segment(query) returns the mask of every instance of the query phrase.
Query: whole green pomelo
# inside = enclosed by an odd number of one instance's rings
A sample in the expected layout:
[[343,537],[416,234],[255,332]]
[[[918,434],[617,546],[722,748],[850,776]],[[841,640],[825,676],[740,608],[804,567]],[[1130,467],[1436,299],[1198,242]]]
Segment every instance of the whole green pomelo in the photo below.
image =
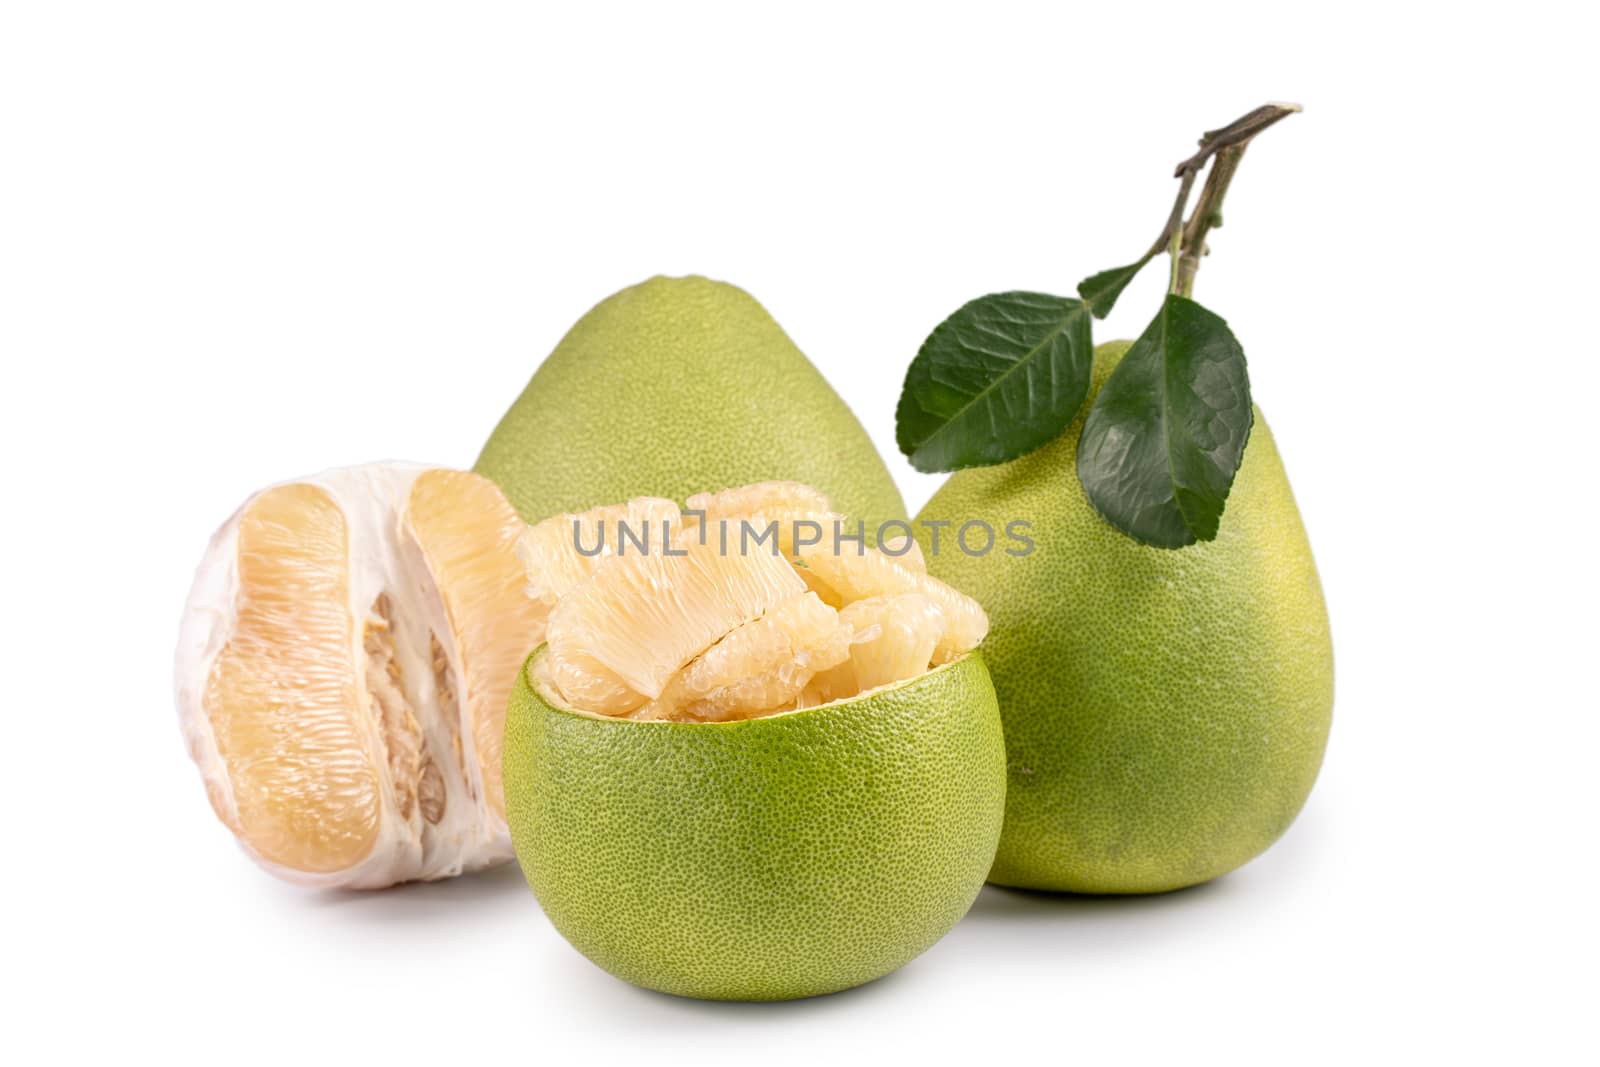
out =
[[849,700],[751,720],[707,723],[610,719],[560,708],[519,673],[507,716],[504,755],[507,814],[517,855],[530,886],[557,930],[584,955],[618,978],[662,992],[707,999],[776,1000],[830,993],[871,981],[907,963],[941,938],[969,910],[991,865],[1004,812],[1005,752],[993,689],[981,658],[975,653],[926,674]]
[[[1271,434],[1259,411],[1215,541],[1177,550],[1142,547],[1094,513],[1074,472],[1082,416],[1053,443],[1010,464],[955,473],[935,494],[917,521],[950,520],[936,555],[924,540],[930,571],[980,601],[992,621],[984,649],[1000,701],[1009,758],[1006,824],[990,880],[1001,885],[1087,893],[1144,893],[1178,889],[1220,876],[1258,855],[1285,831],[1304,804],[1319,770],[1331,719],[1334,679],[1329,629],[1321,587],[1300,517]],[[963,553],[951,537],[962,522],[985,521],[1004,536],[1007,522],[1030,521],[1034,550],[1019,557],[998,549],[978,558]],[[1097,348],[1091,399],[1130,344],[1117,341]]]
[[657,277],[616,293],[582,316],[544,362],[490,436],[474,468],[496,482],[527,522],[648,494],[681,501],[695,493],[775,479],[799,481],[829,493],[837,510],[866,521],[869,532],[885,519],[905,519],[905,506],[883,462],[854,414],[760,304],[738,287],[700,277]]

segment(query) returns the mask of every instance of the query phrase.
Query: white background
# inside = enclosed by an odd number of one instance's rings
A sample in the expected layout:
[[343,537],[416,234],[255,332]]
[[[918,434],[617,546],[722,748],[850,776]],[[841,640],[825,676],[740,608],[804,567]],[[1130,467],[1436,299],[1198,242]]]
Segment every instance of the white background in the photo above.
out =
[[[0,1057],[12,1062],[156,1049],[175,1062],[602,1062],[904,1060],[1071,1063],[1472,1059],[1595,1062],[1595,636],[1596,161],[1591,29],[1578,4],[942,5],[591,5],[83,4],[7,3],[0,21],[0,422],[5,460],[5,926]],[[899,973],[855,992],[784,1006],[702,1004],[635,991],[592,966],[555,935],[515,871],[370,895],[309,893],[276,883],[247,862],[212,815],[178,736],[168,686],[178,613],[207,535],[255,487],[325,467],[394,456],[467,466],[505,406],[568,326],[601,297],[655,273],[698,272],[739,283],[763,301],[859,413],[916,509],[937,485],[896,457],[891,417],[905,365],[931,326],[969,297],[1008,287],[1068,291],[1081,276],[1142,252],[1169,204],[1172,168],[1203,131],[1273,98],[1307,105],[1251,148],[1196,290],[1241,336],[1313,539],[1331,611],[1339,671],[1335,724],[1322,779],[1297,825],[1268,855],[1209,887],[1149,900],[1054,899],[987,890],[953,934]],[[1104,336],[1137,332],[1160,296],[1159,265],[1125,295]]]

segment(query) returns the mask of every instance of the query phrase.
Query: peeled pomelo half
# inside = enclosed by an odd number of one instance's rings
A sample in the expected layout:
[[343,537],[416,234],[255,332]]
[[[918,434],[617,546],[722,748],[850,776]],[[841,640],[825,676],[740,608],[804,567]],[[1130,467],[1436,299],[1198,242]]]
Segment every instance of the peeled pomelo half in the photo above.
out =
[[217,815],[264,868],[291,881],[329,887],[374,888],[409,880],[445,877],[509,859],[500,756],[504,709],[519,664],[543,636],[546,609],[527,596],[516,544],[524,526],[494,484],[470,473],[387,462],[337,470],[267,488],[251,497],[215,535],[198,571],[182,622],[176,668],[177,703],[184,734]]
[[[837,604],[808,589],[797,560],[775,543],[751,550],[724,547],[711,524],[726,515],[823,514],[816,490],[766,484],[692,499],[677,533],[656,555],[620,553],[604,557],[556,603],[546,639],[516,678],[506,721],[505,773],[508,821],[525,877],[555,926],[574,946],[610,973],[641,986],[696,998],[765,1000],[812,996],[868,982],[911,960],[949,930],[971,905],[990,866],[1004,808],[1005,756],[992,686],[969,629],[953,636],[942,604],[916,591],[848,601],[856,586],[840,579]],[[574,548],[549,528],[532,532],[545,553],[526,553],[533,587],[550,587],[570,566],[558,556]],[[980,619],[982,610],[945,586],[949,602]],[[866,566],[847,549],[836,570],[844,576]],[[949,661],[931,664],[943,644]]]

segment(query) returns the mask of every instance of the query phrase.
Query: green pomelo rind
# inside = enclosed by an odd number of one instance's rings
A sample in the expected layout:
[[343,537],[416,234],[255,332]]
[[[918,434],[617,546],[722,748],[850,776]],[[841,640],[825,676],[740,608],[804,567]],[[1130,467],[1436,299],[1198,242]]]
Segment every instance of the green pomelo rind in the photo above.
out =
[[526,879],[556,929],[583,954],[613,975],[645,988],[702,999],[773,1000],[814,996],[857,986],[895,970],[936,943],[970,908],[991,865],[1004,812],[1004,747],[993,689],[981,658],[975,653],[907,682],[816,708],[727,723],[642,722],[606,719],[551,706],[519,672],[507,715],[504,760],[508,822]]
[[[1087,893],[1156,893],[1205,882],[1248,862],[1279,837],[1299,813],[1319,772],[1331,720],[1333,688],[1332,648],[1324,600],[1309,544],[1271,432],[1259,413],[1215,541],[1174,551],[1138,545],[1095,515],[1074,473],[1082,414],[1059,439],[1014,463],[953,474],[918,515],[918,535],[927,538],[922,519],[950,519],[937,556],[924,539],[930,572],[980,601],[992,621],[984,649],[1000,702],[1008,751],[1007,819],[990,880],[1006,886]],[[969,557],[948,543],[959,524],[976,518],[1003,530],[1013,520],[1031,521],[1032,554]],[[1089,403],[1129,344],[1117,341],[1098,348]]]
[[684,502],[690,495],[767,480],[797,480],[828,493],[836,510],[865,522],[869,539],[883,520],[904,520],[907,511],[892,478],[856,416],[764,308],[741,288],[693,275],[682,278],[656,277],[610,296],[580,318],[537,371],[488,439],[473,469],[498,484],[526,522],[646,495]]

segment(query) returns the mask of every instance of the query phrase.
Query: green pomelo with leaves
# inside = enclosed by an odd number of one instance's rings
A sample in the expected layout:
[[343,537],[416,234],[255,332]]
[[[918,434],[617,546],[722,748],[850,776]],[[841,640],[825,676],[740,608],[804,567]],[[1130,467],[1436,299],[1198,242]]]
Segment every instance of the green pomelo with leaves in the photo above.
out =
[[657,277],[609,296],[580,319],[538,369],[488,439],[474,469],[497,483],[527,522],[644,495],[683,501],[692,493],[768,480],[792,480],[827,492],[837,510],[865,521],[869,537],[884,520],[905,518],[905,506],[884,463],[851,410],[761,305],[736,286],[693,276],[680,278]]
[[582,953],[613,975],[649,989],[703,999],[772,1000],[806,997],[850,988],[891,972],[933,945],[966,913],[981,887],[994,856],[1004,811],[1005,753],[994,692],[982,659],[975,652],[917,677],[830,704],[739,721],[713,723],[611,719],[568,709],[528,681],[541,648],[518,676],[507,714],[504,760],[508,822],[525,878],[557,930]]
[[[999,698],[1009,758],[1005,827],[990,880],[1008,886],[1087,893],[1149,893],[1183,888],[1223,875],[1262,852],[1287,829],[1308,796],[1320,767],[1331,720],[1333,672],[1328,619],[1312,554],[1276,446],[1259,410],[1215,540],[1176,550],[1144,546],[1108,524],[1094,511],[1074,471],[1084,414],[1130,343],[1114,342],[1096,348],[1089,401],[1068,429],[1049,444],[1012,462],[954,473],[923,510],[916,523],[931,573],[979,600],[992,620],[984,650]],[[962,522],[981,521],[1002,532],[1014,521],[1029,522],[1033,551],[1019,557],[998,549],[978,558],[962,552],[953,540]],[[925,522],[948,520],[935,553]]]

